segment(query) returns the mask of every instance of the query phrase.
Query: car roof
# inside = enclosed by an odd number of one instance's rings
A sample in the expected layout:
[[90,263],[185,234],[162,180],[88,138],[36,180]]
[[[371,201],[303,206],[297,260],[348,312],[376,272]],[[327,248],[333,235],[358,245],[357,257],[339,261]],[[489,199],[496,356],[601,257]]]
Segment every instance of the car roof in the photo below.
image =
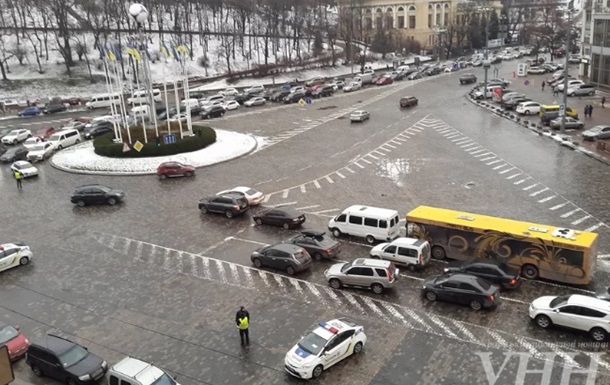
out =
[[85,185],[77,186],[76,189],[88,188],[95,187],[100,187],[111,188],[109,187],[104,185],[98,184],[89,184]]
[[398,215],[397,211],[391,209],[379,208],[370,206],[360,205],[352,205],[342,212],[349,212],[350,215],[355,214],[359,214],[373,216],[381,218],[389,218],[395,216],[393,215]]
[[453,281],[465,282],[469,282],[470,283],[474,281],[474,282],[478,282],[478,277],[470,274],[457,272],[458,273],[453,273],[446,275],[447,278]]
[[371,267],[388,268],[392,263],[392,262],[385,260],[374,259],[368,258],[359,258],[354,260],[352,266],[367,266]]
[[422,245],[427,241],[423,240],[414,238],[404,237],[400,237],[395,239],[390,243],[393,245],[399,245],[397,246],[404,245],[411,245],[420,246]]
[[280,243],[269,246],[268,249],[273,249],[278,250],[292,254],[292,253],[296,253],[302,251],[303,249],[299,246],[289,243]]
[[610,302],[605,301],[594,297],[576,294],[572,294],[568,299],[567,304],[570,305],[583,306],[592,307],[610,313]]
[[128,377],[133,378],[139,373],[149,366],[150,364],[134,358],[126,357],[122,360],[116,364],[112,367],[113,370],[122,374]]
[[312,237],[316,238],[324,236],[326,233],[326,232],[322,230],[304,229],[300,231],[301,234],[308,237]]
[[267,211],[267,213],[271,211],[280,211],[290,215],[297,216],[299,216],[303,214],[299,211],[293,208],[285,207],[274,207],[276,208],[271,208],[271,209]]
[[50,334],[48,334],[43,336],[32,342],[32,345],[36,345],[42,347],[55,353],[56,354],[60,355],[67,351],[77,344],[75,343],[57,336]]

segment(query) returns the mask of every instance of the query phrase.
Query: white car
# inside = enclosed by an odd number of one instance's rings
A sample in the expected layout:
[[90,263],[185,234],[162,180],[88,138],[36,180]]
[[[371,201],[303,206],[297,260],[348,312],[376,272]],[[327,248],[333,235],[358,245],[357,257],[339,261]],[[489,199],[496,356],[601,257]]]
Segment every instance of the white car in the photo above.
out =
[[30,131],[26,129],[17,129],[10,131],[7,135],[2,138],[2,143],[5,144],[16,144],[19,142],[24,141],[32,136]]
[[335,91],[336,91],[343,88],[345,84],[343,81],[337,80],[339,81],[334,81],[330,83],[327,84],[331,86],[332,86]]
[[30,150],[37,145],[43,142],[42,141],[40,138],[36,137],[27,138],[23,145],[26,149]]
[[213,100],[215,101],[211,101],[203,102],[202,101],[201,106],[204,110],[208,110],[215,106],[223,106],[223,101],[219,100]]
[[253,206],[255,205],[259,205],[263,199],[264,195],[263,193],[254,189],[247,187],[243,186],[239,186],[229,190],[221,191],[215,195],[219,195],[228,193],[235,192],[242,194],[247,200],[249,205]]
[[219,94],[225,96],[225,97],[230,96],[234,96],[238,94],[239,93],[237,89],[232,87],[229,87],[222,91],[219,91]]
[[343,87],[343,91],[346,92],[356,91],[361,89],[361,84],[358,82],[351,82],[351,83],[346,85]]
[[239,109],[240,105],[237,101],[233,100],[227,102],[222,106],[226,109],[224,110],[235,110]]
[[290,93],[301,92],[306,92],[307,90],[307,88],[303,86],[295,86],[290,89]]
[[244,104],[246,107],[250,107],[255,106],[264,105],[266,101],[265,100],[263,97],[255,97],[253,98],[248,100],[244,102]]
[[26,161],[16,161],[10,167],[12,172],[18,171],[22,174],[24,178],[26,178],[34,176],[38,176],[38,171],[36,167],[35,167],[30,163]]
[[539,113],[541,105],[537,102],[529,101],[527,102],[523,102],[518,105],[515,111],[519,114],[530,115]]
[[293,376],[304,379],[317,378],[327,369],[349,356],[355,354],[359,354],[366,343],[367,338],[364,332],[364,328],[345,318],[324,322],[320,322],[318,327],[304,337],[293,347],[289,350],[285,357],[285,370]]
[[593,297],[575,294],[569,295],[559,296],[547,296],[539,297],[530,304],[529,311],[530,318],[534,320],[539,327],[543,328],[547,328],[553,325],[565,327],[590,333],[591,337],[598,342],[606,341],[610,332],[610,302]]
[[370,113],[367,111],[362,110],[359,110],[352,112],[350,116],[350,121],[353,122],[362,122],[370,118]]
[[54,148],[53,144],[49,142],[42,142],[31,149],[27,154],[27,159],[30,161],[39,161],[44,160],[52,155]]
[[264,86],[260,85],[255,85],[257,86],[252,86],[244,90],[245,93],[248,94],[254,94],[259,93],[265,91]]
[[179,122],[186,123],[188,119],[186,113],[180,113],[182,114],[177,114],[172,116],[169,120],[171,122]]
[[19,265],[27,265],[32,258],[33,254],[28,246],[22,243],[18,242],[12,243],[0,244],[0,271],[2,271],[15,267]]
[[[568,88],[574,88],[579,85],[584,84],[585,84],[584,81],[580,80],[575,80],[569,79],[568,82]],[[556,88],[559,92],[563,92],[565,84],[562,82],[556,86]]]
[[62,127],[61,126],[62,131],[64,129],[74,129],[80,131],[81,131],[85,128],[85,124],[79,121],[75,120],[69,122]]
[[529,74],[542,74],[546,73],[546,70],[543,68],[535,66],[531,67],[527,70],[528,75]]

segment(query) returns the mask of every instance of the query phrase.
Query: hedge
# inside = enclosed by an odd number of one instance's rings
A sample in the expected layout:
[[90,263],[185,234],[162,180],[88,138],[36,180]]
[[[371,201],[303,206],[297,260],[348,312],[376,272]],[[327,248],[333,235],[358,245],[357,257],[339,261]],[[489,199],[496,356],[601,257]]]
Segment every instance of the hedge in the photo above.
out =
[[[94,139],[93,144],[95,153],[101,156],[120,158],[155,157],[172,155],[200,150],[212,144],[216,141],[216,133],[212,128],[205,126],[197,126],[193,125],[193,130],[194,136],[186,136],[181,140],[179,134],[180,130],[177,122],[171,122],[170,127],[172,132],[176,137],[176,143],[168,144],[163,144],[163,136],[168,133],[166,124],[160,125],[159,129],[160,145],[157,144],[155,129],[147,129],[148,144],[144,140],[144,133],[141,126],[135,126],[130,129],[131,137],[134,144],[139,140],[144,145],[139,153],[130,144],[130,151],[123,152],[124,143],[117,143],[113,142],[114,136],[114,132],[109,132]],[[127,132],[123,128],[122,133],[123,140],[127,141]]]

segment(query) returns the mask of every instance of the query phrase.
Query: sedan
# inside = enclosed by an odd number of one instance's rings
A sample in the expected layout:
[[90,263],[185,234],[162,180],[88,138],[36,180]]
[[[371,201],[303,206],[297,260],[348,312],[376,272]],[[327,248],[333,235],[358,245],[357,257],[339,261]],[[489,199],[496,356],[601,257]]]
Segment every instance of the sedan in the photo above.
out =
[[32,135],[29,130],[25,129],[16,129],[11,131],[6,135],[2,138],[2,143],[7,144],[13,144],[13,145],[26,140],[28,138],[32,137]]
[[481,278],[493,284],[505,289],[514,289],[520,286],[521,282],[520,278],[519,271],[510,267],[503,263],[492,261],[478,260],[480,261],[466,262],[458,261],[450,262],[448,266],[444,269],[444,273],[461,273],[470,274]]
[[40,138],[41,140],[45,140],[47,139],[57,131],[54,127],[45,127],[39,129],[34,133],[34,137]]
[[389,76],[386,76],[382,77],[374,83],[379,86],[380,85],[388,85],[393,83],[393,79]]
[[235,216],[242,215],[250,209],[247,200],[242,195],[230,193],[232,194],[227,194],[203,198],[199,200],[198,207],[203,214],[211,213],[219,213],[223,214],[228,218],[234,218]]
[[31,137],[33,138],[28,138],[23,144],[23,146],[29,150],[30,150],[37,145],[43,142],[40,138],[36,137]]
[[48,114],[60,112],[63,112],[67,110],[67,108],[65,105],[61,104],[54,104],[56,105],[51,105],[47,107],[45,106],[42,110],[42,111],[44,114]]
[[183,164],[179,162],[171,161],[167,162],[164,162],[159,165],[156,171],[158,178],[162,180],[167,178],[176,177],[191,177],[195,175],[195,168],[192,166]]
[[263,267],[270,267],[281,271],[285,271],[289,276],[307,269],[311,266],[312,261],[311,257],[305,249],[295,245],[280,243],[280,244],[265,246],[254,251],[251,256],[251,260],[257,268]]
[[300,234],[283,241],[283,243],[289,243],[294,244],[303,248],[317,261],[324,259],[331,259],[336,258],[341,248],[341,242],[327,236],[324,231],[306,230],[302,230]]
[[221,195],[229,193],[234,193],[242,195],[248,202],[249,205],[252,206],[259,205],[262,201],[265,195],[261,192],[251,188],[243,186],[239,186],[229,190],[221,191],[215,195]]
[[264,105],[266,101],[263,97],[258,96],[244,102],[244,104],[246,107],[250,107],[255,106]]
[[7,163],[9,162],[13,162],[19,160],[24,160],[27,158],[27,154],[29,150],[23,146],[17,146],[19,147],[14,147],[10,148],[1,156],[0,157],[0,161]]
[[530,101],[520,103],[517,107],[515,111],[519,114],[529,115],[533,114],[537,114],[540,110],[540,104],[536,102]]
[[413,80],[422,79],[426,77],[426,75],[422,72],[416,72],[414,73],[413,73],[407,77],[407,80]]
[[233,100],[227,102],[222,106],[226,109],[224,110],[235,110],[239,109],[240,105],[237,101]]
[[85,125],[85,123],[77,120],[72,120],[74,121],[70,121],[63,126],[62,129],[74,129],[80,132],[81,131],[84,129]]
[[353,112],[350,114],[350,121],[353,122],[362,122],[370,118],[370,113],[367,111],[362,110],[358,110]]
[[239,93],[237,89],[232,87],[229,87],[224,90],[219,92],[220,95],[227,96],[234,96],[238,94]]
[[100,136],[108,132],[112,132],[114,128],[112,122],[108,121],[97,121],[90,127],[84,129],[84,135],[85,139],[92,139],[95,137]]
[[422,287],[422,294],[430,301],[442,300],[470,306],[473,310],[479,310],[483,308],[491,308],[496,306],[499,300],[498,293],[498,289],[485,280],[469,274],[453,273],[453,274],[434,276],[426,279]]
[[31,163],[24,160],[19,160],[17,161],[11,165],[11,170],[14,175],[15,171],[19,171],[24,178],[28,178],[34,176],[38,176],[38,169],[31,164]]
[[527,71],[528,74],[543,74],[547,72],[547,70],[541,67],[533,66],[535,67],[530,67]]
[[37,107],[27,107],[18,113],[19,118],[20,117],[31,116],[36,116],[40,115],[42,111]]
[[85,206],[87,204],[101,204],[106,203],[110,205],[114,205],[123,201],[125,194],[123,191],[114,189],[103,185],[87,185],[76,188],[71,197],[71,202],[81,207]]
[[344,86],[343,89],[344,92],[349,92],[356,91],[361,89],[361,83],[357,82],[353,82]]
[[[565,128],[568,129],[583,129],[585,124],[581,121],[572,117],[566,116],[565,119]],[[560,129],[562,122],[562,117],[558,117],[558,118],[551,120],[549,125],[553,129]]]
[[19,326],[13,327],[4,323],[0,321],[0,347],[7,346],[10,361],[15,361],[24,356],[25,355],[30,344],[28,339],[20,332]]
[[171,122],[179,122],[186,123],[188,120],[188,115],[185,113],[181,113],[179,114],[175,114],[168,120]]
[[44,160],[49,157],[53,154],[54,148],[53,144],[49,142],[44,142],[37,145],[30,150],[27,155],[27,159],[30,161],[40,161]]
[[200,115],[202,119],[209,119],[215,117],[222,117],[225,113],[226,112],[225,108],[221,105],[215,105],[208,108],[204,109],[204,111],[201,111],[199,115]]
[[33,254],[28,246],[20,242],[13,242],[13,243],[0,244],[0,271],[4,271],[17,266],[23,266],[28,264],[32,258]]
[[400,107],[410,107],[418,105],[418,100],[416,97],[412,96],[406,96],[401,98],[399,103],[400,105]]
[[595,126],[587,130],[582,133],[583,139],[587,140],[606,139],[610,139],[610,126],[606,126],[600,125],[599,126]]
[[285,229],[295,228],[300,226],[307,220],[304,214],[292,208],[278,207],[256,214],[253,219],[256,224],[259,225],[265,224],[282,227]]

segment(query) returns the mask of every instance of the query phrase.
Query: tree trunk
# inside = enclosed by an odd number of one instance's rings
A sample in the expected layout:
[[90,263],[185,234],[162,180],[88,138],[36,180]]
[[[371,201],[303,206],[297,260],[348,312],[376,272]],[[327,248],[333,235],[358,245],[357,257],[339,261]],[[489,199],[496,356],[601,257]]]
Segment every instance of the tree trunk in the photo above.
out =
[[2,60],[0,60],[0,71],[2,76],[2,80],[6,81],[8,80],[6,70],[4,65],[4,61]]

